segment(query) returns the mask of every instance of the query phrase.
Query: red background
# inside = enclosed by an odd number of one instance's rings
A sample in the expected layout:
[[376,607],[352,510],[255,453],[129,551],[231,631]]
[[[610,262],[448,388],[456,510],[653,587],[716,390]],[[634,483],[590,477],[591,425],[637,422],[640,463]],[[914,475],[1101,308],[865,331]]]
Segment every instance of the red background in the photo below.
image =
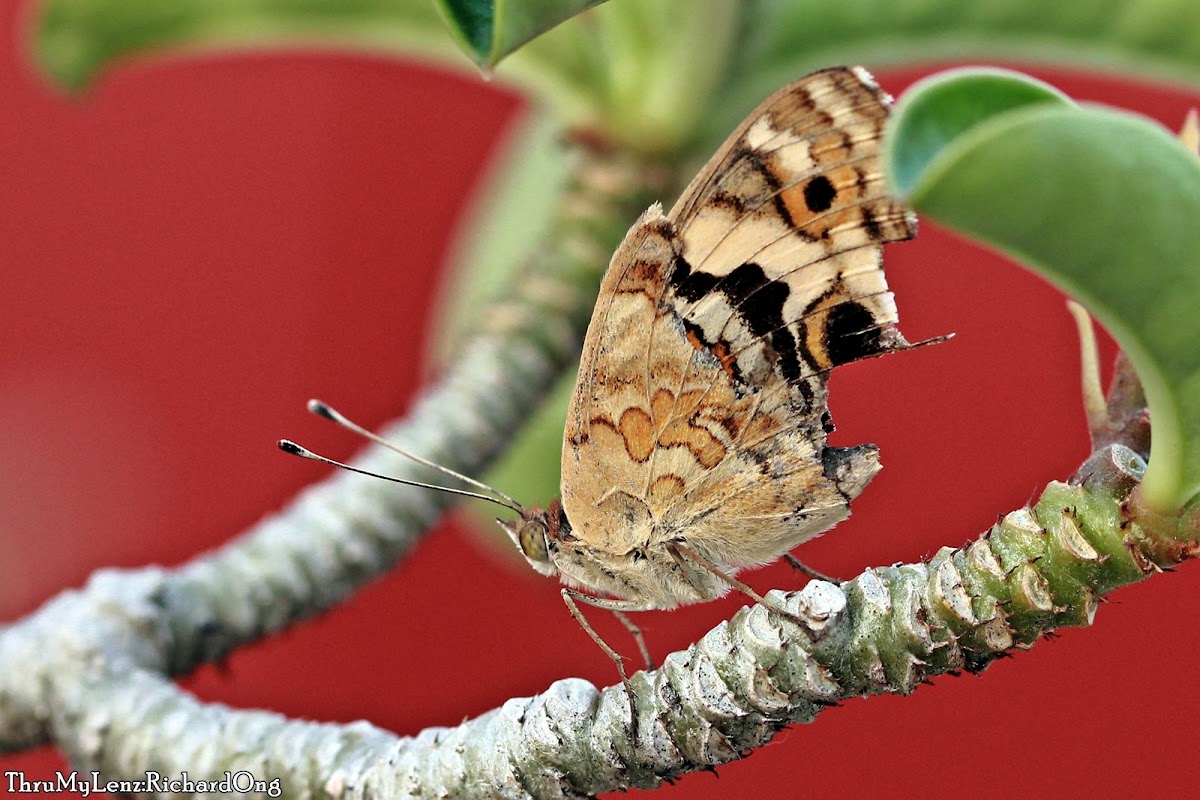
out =
[[[119,68],[83,99],[64,98],[33,74],[22,44],[0,54],[0,409],[0,619],[14,620],[103,565],[177,564],[234,536],[325,471],[276,453],[274,439],[289,434],[337,457],[353,452],[352,438],[306,416],[303,400],[321,395],[372,425],[404,411],[417,391],[436,289],[457,219],[481,184],[489,154],[522,110],[517,98],[492,85],[406,63],[348,56],[279,54],[158,61]],[[855,701],[783,734],[745,761],[685,779],[662,796],[878,795],[900,797],[961,793],[974,798],[1185,795],[1194,783],[1200,572],[1192,566],[1114,595],[1091,630],[1069,631],[976,677],[940,678],[911,697]],[[846,368],[833,381],[836,442],[876,441],[888,467],[855,505],[854,518],[801,552],[817,568],[848,577],[867,565],[916,560],[972,537],[1055,478],[1065,478],[1087,453],[1073,330],[1059,295],[1030,274],[927,226],[916,243],[889,249],[889,274],[910,339],[957,331],[951,344]],[[223,671],[206,666],[184,683],[203,698],[334,722],[365,718],[401,734],[458,722],[569,675],[612,684],[612,668],[564,611],[553,583],[501,562],[456,527],[444,523],[400,567],[337,610],[232,656]],[[1134,108],[1176,127],[1195,93],[1035,69],[1077,97]],[[657,656],[684,646],[744,603],[738,598],[641,618]],[[0,767],[48,778],[63,763],[51,748],[0,759]],[[786,566],[750,574],[757,588],[798,585]],[[20,41],[16,3],[2,11],[0,42]],[[897,94],[919,73],[881,72],[884,87]]]

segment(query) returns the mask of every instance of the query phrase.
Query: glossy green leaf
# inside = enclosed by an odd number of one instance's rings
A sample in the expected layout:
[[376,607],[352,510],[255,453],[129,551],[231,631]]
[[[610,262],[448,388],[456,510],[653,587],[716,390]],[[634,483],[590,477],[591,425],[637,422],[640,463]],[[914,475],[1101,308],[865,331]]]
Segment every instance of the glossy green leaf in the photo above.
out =
[[437,0],[437,5],[442,11],[455,36],[474,62],[485,68],[494,67],[500,60],[537,36],[604,0]]
[[718,140],[771,90],[817,69],[837,64],[863,64],[871,68],[945,60],[1035,62],[1200,83],[1200,4],[1192,0],[1064,0],[1003,0],[999,2],[964,2],[957,0],[745,0],[743,15],[745,29],[735,51],[735,66],[701,137],[703,150]]
[[439,58],[449,63],[459,59],[431,0],[47,0],[39,5],[35,31],[35,54],[43,69],[59,82],[72,90],[86,86],[117,60],[153,51],[299,46],[342,47],[368,53],[390,52]]
[[887,171],[897,190],[919,213],[1013,256],[1082,302],[1108,329],[1131,358],[1146,390],[1154,433],[1152,457],[1142,486],[1147,502],[1163,510],[1177,509],[1200,490],[1200,253],[1200,160],[1160,125],[1139,116],[1107,108],[1075,105],[1047,86],[1009,72],[963,70],[944,74],[917,85],[901,100],[886,136]]
[[889,137],[886,146],[893,147],[901,141],[903,148],[888,155],[891,183],[899,187],[910,187],[921,173],[948,142],[983,121],[1004,111],[1040,103],[1074,105],[1073,101],[1054,87],[1008,70],[980,68],[967,71],[947,71],[931,77],[920,83],[920,91],[909,92],[895,117],[904,116],[904,137]]
[[[455,37],[480,64],[491,65],[520,47],[498,76],[549,102],[564,120],[595,127],[617,141],[653,152],[665,152],[692,141],[697,159],[717,144],[758,101],[785,82],[834,63],[863,63],[873,66],[959,57],[1037,60],[1200,81],[1200,5],[1190,0],[1157,0],[1135,3],[1113,0],[1051,4],[1026,0],[967,4],[952,0],[646,0],[326,0],[45,0],[39,4],[35,51],[47,72],[69,87],[84,86],[115,61],[147,53],[296,46],[334,47],[363,52],[436,58],[449,65],[467,66],[455,50]],[[594,5],[587,18],[550,28],[557,22]]]
[[44,71],[67,88],[82,89],[117,62],[147,55],[300,47],[433,59],[449,67],[470,68],[454,38],[470,51],[475,47],[496,47],[491,63],[562,16],[596,5],[585,17],[568,20],[520,49],[495,77],[537,99],[568,125],[588,128],[602,137],[642,151],[665,152],[691,137],[698,121],[710,112],[713,88],[724,79],[744,8],[739,0],[631,0],[597,4],[597,0],[511,0],[483,3],[460,0],[175,0],[160,3],[143,0],[45,0],[37,8],[34,51]]

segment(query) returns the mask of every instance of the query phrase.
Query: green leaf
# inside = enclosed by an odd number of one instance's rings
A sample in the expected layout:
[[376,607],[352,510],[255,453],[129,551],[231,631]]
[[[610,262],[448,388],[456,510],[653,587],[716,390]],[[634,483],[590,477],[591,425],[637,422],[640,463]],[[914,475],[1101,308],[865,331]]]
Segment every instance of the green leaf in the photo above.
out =
[[598,5],[605,0],[437,0],[437,5],[442,11],[455,36],[471,58],[482,67],[490,69],[506,56],[537,36],[591,7]]
[[1077,106],[1046,85],[1018,75],[994,70],[960,70],[936,76],[913,87],[901,100],[885,136],[886,169],[897,192],[921,214],[1011,255],[1082,302],[1107,328],[1130,357],[1145,387],[1153,428],[1153,452],[1142,487],[1147,502],[1161,510],[1178,509],[1200,489],[1200,266],[1200,160],[1160,125],[1136,115],[1102,107]]
[[497,77],[546,105],[566,125],[585,128],[612,142],[646,152],[668,152],[691,137],[698,121],[710,112],[713,89],[725,76],[743,13],[741,0],[632,0],[604,4],[594,0],[435,0],[96,0],[46,0],[40,5],[35,34],[35,52],[44,70],[62,85],[76,89],[86,86],[119,60],[151,54],[288,47],[311,47],[434,59],[447,66],[468,67],[455,46],[454,37],[471,53],[489,52],[489,65],[554,22],[593,5],[592,12],[558,26],[520,49]]
[[896,110],[895,117],[905,116],[903,139],[888,138],[888,147],[903,141],[903,150],[889,153],[890,182],[905,191],[947,142],[988,118],[1004,111],[1038,103],[1048,103],[1074,105],[1073,101],[1054,87],[1007,70],[981,68],[968,71],[949,71],[932,76],[921,83],[921,91],[907,94],[902,107]]
[[149,51],[274,47],[296,45],[351,48],[363,52],[388,52],[439,58],[451,64],[458,59],[441,19],[430,0],[48,0],[40,6],[34,35],[36,56],[43,68],[55,79],[72,90],[85,87],[116,60]]
[[717,141],[757,103],[771,91],[814,70],[836,64],[867,64],[871,69],[939,60],[1012,60],[1084,67],[1129,75],[1200,83],[1200,4],[1190,0],[1154,0],[1130,3],[1125,0],[963,2],[959,0],[747,0],[743,14],[745,30],[736,47],[736,64],[701,137],[705,147]]

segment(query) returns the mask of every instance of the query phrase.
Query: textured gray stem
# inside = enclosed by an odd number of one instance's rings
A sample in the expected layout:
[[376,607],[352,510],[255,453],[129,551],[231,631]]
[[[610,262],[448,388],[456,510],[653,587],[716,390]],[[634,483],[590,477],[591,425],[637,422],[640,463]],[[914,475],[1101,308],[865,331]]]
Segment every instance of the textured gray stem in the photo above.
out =
[[[132,777],[153,769],[165,775],[220,775],[229,770],[280,778],[283,796],[357,798],[412,797],[583,797],[619,788],[651,787],[682,773],[727,763],[770,740],[783,726],[812,720],[826,706],[860,695],[910,692],[934,674],[981,669],[1013,647],[1026,647],[1059,626],[1091,624],[1100,595],[1196,554],[1197,511],[1187,513],[1158,531],[1127,515],[1144,464],[1137,453],[1114,444],[1090,458],[1072,485],[1052,483],[1034,507],[1011,512],[981,538],[960,549],[943,548],[930,562],[871,569],[841,587],[815,580],[798,593],[770,595],[805,624],[798,626],[761,606],[741,610],[685,651],[669,655],[660,669],[633,675],[639,736],[631,740],[629,709],[620,685],[600,690],[581,680],[560,680],[539,697],[515,700],[455,728],[428,729],[416,737],[401,739],[361,721],[350,725],[317,724],[197,702],[161,675],[172,637],[162,603],[177,575],[157,569],[99,571],[83,591],[65,593],[0,637],[0,664],[36,663],[41,691],[34,696],[7,670],[2,704],[15,724],[13,699],[41,711],[45,723],[76,763],[111,777]],[[37,727],[26,727],[27,742],[36,739]],[[20,727],[6,727],[11,746]]]

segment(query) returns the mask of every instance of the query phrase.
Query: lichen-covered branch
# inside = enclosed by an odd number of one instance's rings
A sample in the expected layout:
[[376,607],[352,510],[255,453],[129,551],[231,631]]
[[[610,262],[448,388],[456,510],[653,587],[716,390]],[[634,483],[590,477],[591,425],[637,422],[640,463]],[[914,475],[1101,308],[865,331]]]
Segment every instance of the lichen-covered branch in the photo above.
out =
[[[660,669],[633,675],[639,736],[631,740],[629,706],[620,685],[600,690],[581,680],[560,680],[539,697],[518,699],[453,729],[428,729],[415,738],[399,738],[365,723],[334,725],[288,720],[280,715],[198,703],[163,677],[161,655],[170,639],[160,599],[174,576],[161,570],[101,571],[83,592],[67,593],[0,638],[0,662],[43,657],[46,668],[65,670],[72,678],[47,680],[42,700],[48,722],[77,763],[108,776],[234,770],[280,776],[284,796],[387,797],[583,797],[619,788],[651,787],[688,771],[708,768],[739,758],[791,723],[812,721],[825,707],[858,695],[911,692],[935,674],[980,668],[1062,626],[1090,625],[1102,595],[1197,554],[1200,513],[1194,509],[1167,521],[1133,516],[1132,500],[1145,462],[1133,451],[1117,443],[1095,453],[1070,483],[1051,483],[1034,506],[1009,513],[980,538],[959,549],[944,548],[928,562],[871,569],[840,587],[816,580],[799,592],[770,595],[805,623],[801,627],[761,606],[741,610],[685,651],[669,655]],[[92,637],[115,644],[108,658],[86,659]]]
[[[801,629],[760,606],[743,610],[684,652],[669,655],[660,669],[633,675],[640,737],[630,742],[629,709],[620,685],[598,692],[583,681],[561,681],[538,699],[511,701],[497,711],[452,730],[425,733],[404,756],[430,786],[446,786],[450,796],[584,797],[620,788],[652,787],[679,774],[732,761],[765,742],[787,724],[812,721],[826,706],[860,695],[910,692],[935,674],[981,669],[1013,648],[1025,648],[1060,626],[1091,624],[1100,596],[1197,554],[1197,538],[1176,538],[1179,531],[1196,530],[1196,512],[1161,530],[1129,518],[1126,502],[1145,464],[1135,453],[1117,444],[1091,461],[1093,468],[1075,484],[1052,483],[1033,507],[1012,512],[967,547],[941,550],[930,562],[871,569],[841,587],[814,581],[798,593],[771,595],[807,624]],[[460,754],[465,764],[462,782],[446,785],[446,774],[434,771],[443,751]],[[480,763],[469,760],[478,735],[495,747]]]

